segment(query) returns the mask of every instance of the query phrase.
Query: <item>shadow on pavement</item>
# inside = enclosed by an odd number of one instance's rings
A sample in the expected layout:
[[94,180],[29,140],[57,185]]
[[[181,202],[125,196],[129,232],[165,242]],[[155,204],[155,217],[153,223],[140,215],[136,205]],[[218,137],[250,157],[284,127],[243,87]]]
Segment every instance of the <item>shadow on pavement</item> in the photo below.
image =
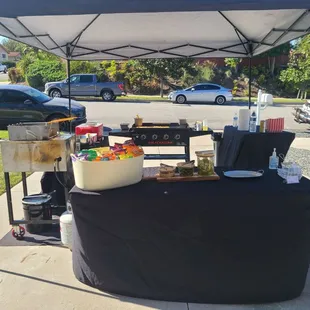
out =
[[0,272],[7,274],[24,278],[36,281],[44,282],[45,283],[62,287],[69,289],[70,289],[83,292],[88,293],[95,295],[106,297],[114,299],[120,299],[104,293],[98,292],[96,292],[80,288],[65,284],[57,282],[44,279],[32,276],[19,273],[11,271],[0,269]]
[[85,98],[81,97],[77,98],[72,97],[73,100],[80,101],[90,102],[103,103],[132,103],[145,104],[149,104],[153,101],[147,100],[141,100],[125,99],[117,99],[114,101],[104,101],[100,98]]

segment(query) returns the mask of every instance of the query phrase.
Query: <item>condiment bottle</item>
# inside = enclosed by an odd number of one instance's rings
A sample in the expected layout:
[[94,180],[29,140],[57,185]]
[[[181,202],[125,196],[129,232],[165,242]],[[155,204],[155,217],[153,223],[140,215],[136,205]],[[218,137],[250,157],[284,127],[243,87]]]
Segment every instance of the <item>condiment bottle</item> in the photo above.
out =
[[257,113],[253,112],[250,118],[250,122],[249,131],[253,133],[257,132],[256,131],[256,114]]
[[203,130],[203,131],[207,131],[208,129],[208,123],[207,119],[204,119],[202,124]]
[[270,155],[269,162],[269,169],[276,170],[278,168],[279,164],[279,158],[276,153],[276,148],[274,148],[272,155],[271,157]]

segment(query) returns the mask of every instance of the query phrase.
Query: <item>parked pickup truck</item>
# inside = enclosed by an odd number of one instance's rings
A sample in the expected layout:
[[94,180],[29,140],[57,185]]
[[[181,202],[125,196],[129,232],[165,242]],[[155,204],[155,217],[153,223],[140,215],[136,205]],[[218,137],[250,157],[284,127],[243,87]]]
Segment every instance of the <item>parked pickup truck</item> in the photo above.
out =
[[4,65],[0,63],[0,72],[7,73],[7,69],[6,65]]
[[[70,79],[71,83],[71,96],[100,96],[105,101],[114,101],[118,95],[119,96],[126,95],[124,88],[124,83],[120,82],[100,82],[98,78],[95,74],[77,74],[75,75],[71,75]],[[50,82],[45,84],[45,93],[51,97],[65,97],[69,95],[68,88],[68,79],[58,82]]]

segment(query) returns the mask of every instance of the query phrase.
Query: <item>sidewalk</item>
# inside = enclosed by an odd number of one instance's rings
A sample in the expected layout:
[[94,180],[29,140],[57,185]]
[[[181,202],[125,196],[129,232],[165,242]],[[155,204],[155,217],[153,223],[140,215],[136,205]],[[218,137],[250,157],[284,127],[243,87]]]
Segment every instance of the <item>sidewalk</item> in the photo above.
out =
[[[46,246],[20,246],[16,247],[0,247],[0,310],[18,310],[22,309],[41,310],[147,310],[151,309],[172,310],[272,310],[276,309],[289,310],[310,310],[310,276],[308,276],[306,287],[302,296],[297,299],[283,303],[259,305],[211,305],[165,302],[131,298],[107,294],[82,284],[75,279],[72,270],[71,253],[67,248]],[[6,197],[5,194],[0,197],[0,240],[10,229],[7,212]],[[21,204],[22,192],[22,184],[20,183],[12,189],[14,215],[17,220],[22,218],[22,208]],[[208,139],[196,138],[192,140],[191,158],[195,158],[195,150],[212,149],[212,141]],[[40,183],[41,173],[35,173],[27,179],[29,194],[40,192]],[[297,139],[293,147],[301,146],[310,149],[310,142]],[[145,166],[158,166],[158,161],[145,161]],[[164,152],[163,148],[158,148],[158,152]]]

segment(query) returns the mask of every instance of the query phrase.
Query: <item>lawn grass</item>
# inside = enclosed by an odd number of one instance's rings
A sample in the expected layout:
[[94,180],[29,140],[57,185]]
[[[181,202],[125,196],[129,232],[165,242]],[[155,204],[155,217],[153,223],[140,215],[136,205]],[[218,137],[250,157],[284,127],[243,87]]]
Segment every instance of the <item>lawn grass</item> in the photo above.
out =
[[143,100],[148,101],[168,101],[168,100],[167,96],[162,97],[158,96],[150,95],[129,95],[125,96],[117,97],[117,100],[122,101],[131,101],[135,100],[139,101]]
[[[127,96],[118,97],[117,100],[118,101],[164,101],[168,101],[167,95],[162,98],[163,97],[158,96],[140,95],[129,95]],[[283,104],[301,104],[305,102],[305,100],[290,98],[274,98],[274,102],[276,103]],[[236,97],[235,96],[234,101],[238,102],[246,102],[248,101],[248,97]],[[252,97],[252,102],[255,102],[258,98]]]
[[[2,162],[1,149],[0,151],[0,195],[2,195],[5,191],[5,186],[3,168]],[[21,173],[10,173],[10,179],[11,187],[15,186],[17,184],[22,181]],[[8,132],[3,130],[0,130],[0,139],[7,139],[8,137]]]
[[[284,104],[288,104],[292,103],[292,104],[296,103],[298,104],[302,104],[306,101],[304,100],[293,98],[273,98],[273,100],[275,103],[279,103],[279,104],[283,103]],[[248,102],[248,97],[236,97],[235,96],[234,101]],[[256,97],[252,97],[252,102],[254,102],[258,99]]]

